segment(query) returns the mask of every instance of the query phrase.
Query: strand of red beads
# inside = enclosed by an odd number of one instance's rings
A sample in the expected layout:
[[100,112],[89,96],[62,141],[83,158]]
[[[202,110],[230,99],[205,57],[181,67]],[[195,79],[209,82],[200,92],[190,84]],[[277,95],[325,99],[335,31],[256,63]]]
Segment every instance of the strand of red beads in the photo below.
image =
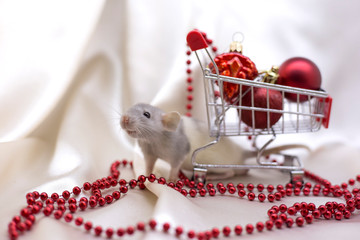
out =
[[[153,173],[148,176],[141,175],[136,179],[129,180],[119,179],[120,175],[119,167],[132,166],[132,162],[124,160],[114,162],[111,166],[109,176],[92,182],[85,182],[82,187],[76,186],[70,191],[64,190],[62,194],[52,193],[49,197],[48,193],[31,192],[26,195],[27,206],[21,210],[19,215],[13,217],[8,226],[9,239],[16,239],[27,231],[30,231],[36,220],[36,216],[42,213],[45,217],[53,217],[82,228],[96,236],[102,236],[107,238],[120,237],[127,235],[132,235],[136,232],[159,231],[177,236],[183,236],[192,239],[209,239],[232,235],[237,236],[244,232],[252,235],[256,229],[259,233],[265,230],[280,229],[284,227],[290,228],[294,225],[299,227],[314,223],[314,220],[329,219],[341,220],[350,218],[355,211],[360,209],[360,189],[355,187],[355,183],[360,181],[360,175],[339,185],[332,185],[329,181],[305,170],[305,176],[316,183],[307,182],[303,184],[299,183],[273,186],[260,184],[255,185],[251,183],[245,184],[240,183],[236,184],[230,183],[226,184],[220,183],[196,183],[188,179],[184,174],[180,173],[178,182],[167,182],[163,177],[157,178]],[[268,220],[264,222],[259,221],[255,224],[228,226],[221,228],[215,227],[209,230],[197,231],[190,229],[186,230],[181,226],[172,226],[168,222],[160,223],[153,219],[138,223],[132,226],[114,228],[110,227],[96,226],[90,221],[86,221],[80,217],[74,217],[77,211],[84,211],[89,208],[102,207],[121,199],[130,190],[138,188],[142,190],[146,189],[145,182],[167,186],[190,198],[221,195],[238,195],[240,199],[246,199],[250,201],[269,202],[279,202],[282,198],[294,196],[329,196],[344,199],[346,203],[329,201],[322,205],[317,206],[313,203],[297,202],[290,206],[284,204],[274,205],[267,211]],[[80,196],[82,192],[90,193],[90,197]],[[114,189],[110,194],[109,189]],[[107,194],[102,194],[105,189]]]
[[[186,97],[186,111],[187,109],[186,116],[192,117],[191,111],[193,107],[192,103],[193,99],[193,94],[192,94],[194,90],[193,85],[192,71],[191,66],[190,68],[192,62],[190,57],[191,57],[192,52],[187,44],[187,49],[186,54],[188,57],[187,61],[186,62],[187,67],[186,70],[187,75],[186,80],[187,83],[186,88],[187,93],[188,93]],[[213,46],[212,45],[213,41],[206,36],[208,35],[204,32],[202,32],[202,34],[208,45],[211,46],[211,49],[214,54],[217,52],[217,47]]]

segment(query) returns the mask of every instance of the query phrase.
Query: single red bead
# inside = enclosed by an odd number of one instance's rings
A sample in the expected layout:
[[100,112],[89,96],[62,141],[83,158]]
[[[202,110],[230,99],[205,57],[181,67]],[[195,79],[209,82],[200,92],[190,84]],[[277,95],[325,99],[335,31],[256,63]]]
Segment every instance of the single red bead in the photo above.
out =
[[144,231],[145,229],[145,223],[141,222],[138,222],[137,225],[137,229],[140,231]]
[[31,214],[30,210],[27,208],[23,208],[20,213],[21,215],[21,216],[25,217],[25,218]]
[[239,190],[238,193],[239,197],[244,197],[246,195],[246,191],[244,190]]
[[280,219],[284,221],[286,221],[287,217],[287,214],[285,213],[281,213],[279,216]]
[[249,192],[248,195],[248,197],[249,201],[253,201],[255,198],[255,194],[253,192]]
[[117,231],[117,235],[121,237],[122,236],[125,234],[125,230],[122,228],[118,228]]
[[275,199],[275,195],[273,194],[269,194],[268,197],[267,197],[269,202],[273,202]]
[[109,204],[111,204],[113,201],[113,196],[111,195],[107,195],[105,198],[106,202]]
[[79,217],[75,219],[75,223],[77,226],[81,226],[83,223],[83,218]]
[[117,200],[121,197],[121,193],[118,191],[114,191],[112,194],[113,198],[116,200]]
[[51,197],[55,202],[59,197],[59,195],[57,193],[53,193],[51,196]]
[[87,221],[84,225],[85,230],[90,231],[91,230],[93,225],[92,224],[92,223],[88,221],[88,223]]
[[257,223],[256,224],[256,229],[260,232],[262,232],[265,226],[263,222],[259,222]]
[[99,205],[101,206],[105,205],[106,201],[104,197],[100,197],[98,200]]
[[284,223],[282,219],[279,218],[274,221],[275,226],[279,229],[282,228],[283,223]]
[[224,236],[229,236],[231,232],[231,228],[227,226],[226,225],[223,229],[223,232]]
[[241,235],[243,228],[242,230],[242,226],[238,225],[236,225],[234,229],[235,234],[237,235]]
[[286,191],[286,196],[291,196],[293,192],[293,189],[291,188],[287,188]]
[[335,219],[337,220],[341,220],[343,217],[343,213],[339,211],[335,212]]
[[295,207],[290,207],[287,209],[287,213],[290,215],[295,215],[297,213],[297,209],[296,211]]
[[85,182],[83,185],[84,190],[86,190],[87,191],[91,189],[91,184],[89,182]]
[[49,216],[52,212],[51,208],[47,206],[47,207],[44,208],[43,212],[45,216]]
[[313,215],[309,214],[305,216],[305,220],[307,224],[311,224],[313,221],[313,217],[314,219]]
[[199,192],[200,196],[204,197],[206,194],[206,190],[203,188],[199,190]]
[[60,198],[56,201],[58,205],[64,205],[65,203],[65,199],[64,198]]
[[69,204],[76,204],[77,202],[78,201],[74,198],[69,198],[68,201]]
[[69,204],[69,208],[70,212],[74,213],[74,211],[75,213],[77,209],[77,205],[75,204]]
[[120,188],[120,192],[123,193],[127,193],[128,191],[128,187],[126,186],[121,186]]
[[292,226],[294,222],[292,218],[287,218],[285,222],[285,223],[288,228],[292,227]]
[[247,190],[249,191],[253,191],[254,187],[254,185],[250,183],[248,184],[247,185]]
[[63,190],[62,197],[67,200],[70,196],[70,192],[66,190],[64,192]]
[[189,193],[191,197],[195,197],[197,193],[198,192],[194,189],[190,189],[189,192]]
[[77,186],[72,189],[74,190],[72,190],[75,195],[79,195],[81,193],[81,189]]
[[270,193],[272,193],[274,189],[274,186],[272,185],[268,185],[267,187],[267,191]]
[[132,235],[135,231],[134,227],[133,226],[129,226],[129,228],[128,226],[126,230],[127,234]]
[[13,219],[13,222],[17,223],[21,222],[21,217],[20,216],[17,216],[13,217],[12,221]]
[[234,194],[236,192],[236,188],[234,187],[230,187],[229,186],[228,191],[230,194]]
[[199,232],[197,235],[197,239],[200,240],[205,240],[206,238],[205,232]]
[[282,196],[280,192],[276,192],[274,195],[276,200],[279,201],[281,200]]
[[149,225],[151,229],[155,229],[155,228],[157,224],[158,223],[154,220],[150,220]]
[[327,219],[331,219],[332,215],[332,212],[328,210],[326,211],[324,212],[326,213],[323,213],[324,218]]
[[238,191],[243,190],[245,188],[244,184],[240,183],[236,185],[238,186],[237,187]]
[[304,218],[302,217],[297,217],[295,221],[298,227],[299,225],[299,227],[303,226],[304,222]]
[[267,229],[267,230],[271,230],[273,227],[273,223],[274,225],[273,221],[269,220],[267,221],[266,221],[265,225]]
[[60,219],[62,217],[63,213],[63,211],[58,210],[54,212],[54,215],[55,219]]
[[355,184],[355,180],[353,179],[349,179],[348,181],[349,185],[353,186]]
[[66,222],[71,222],[73,218],[73,215],[69,213],[67,214],[66,214],[64,218]]
[[343,213],[343,215],[345,219],[349,219],[351,216],[351,212],[347,210],[346,209]]
[[248,234],[252,234],[254,229],[254,226],[251,224],[247,224],[245,227],[246,231]]
[[215,196],[216,192],[217,191],[213,188],[208,190],[210,196]]
[[102,227],[101,226],[97,226],[94,228],[94,232],[96,236],[100,236],[102,232]]
[[264,185],[262,184],[258,184],[257,186],[257,190],[260,192],[262,192],[264,189]]
[[107,231],[106,229],[105,233],[108,238],[111,238],[113,236],[114,232],[112,228],[107,228]]
[[163,225],[163,230],[164,232],[168,232],[170,228],[170,224],[167,222],[166,221]]
[[186,55],[189,55],[187,56],[191,55],[191,51],[189,49],[187,52],[186,50]]
[[178,228],[177,226],[175,230],[176,236],[180,236],[183,232],[183,228],[180,226],[178,226]]
[[217,228],[213,228],[211,232],[212,232],[212,236],[215,238],[217,238],[219,236],[220,232],[221,231]]
[[89,202],[90,207],[96,207],[97,203],[98,202],[94,199],[90,199]]
[[266,198],[266,195],[262,193],[261,192],[258,196],[258,198],[260,202],[264,202]]
[[188,238],[190,238],[191,239],[195,237],[195,232],[193,230],[189,230],[187,234]]
[[156,180],[156,176],[154,174],[150,174],[148,178],[149,182],[154,182]]
[[44,200],[48,199],[48,194],[45,192],[44,192],[40,194],[40,198],[42,201],[46,201]]

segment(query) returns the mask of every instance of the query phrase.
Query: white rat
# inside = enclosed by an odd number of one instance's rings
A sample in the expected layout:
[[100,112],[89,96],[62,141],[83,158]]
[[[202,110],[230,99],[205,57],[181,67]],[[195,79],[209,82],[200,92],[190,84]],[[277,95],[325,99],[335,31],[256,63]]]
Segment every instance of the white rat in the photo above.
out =
[[[181,117],[178,112],[171,112],[167,113],[156,107],[146,104],[140,103],[131,107],[121,118],[120,125],[131,137],[136,138],[145,158],[146,170],[148,176],[153,170],[156,160],[159,158],[169,163],[171,167],[169,178],[170,182],[176,180],[180,169],[192,171],[193,167],[191,157],[194,150],[205,145],[213,140],[209,136],[206,124],[195,119],[184,116]],[[196,161],[200,163],[235,164],[243,164],[245,160],[252,157],[256,157],[258,151],[252,151],[246,150],[228,138],[224,137],[216,144],[198,154]],[[281,151],[293,148],[308,148],[303,145],[291,144],[268,149],[263,152],[263,156],[277,153]],[[223,172],[231,175],[244,173],[247,170],[219,169],[209,169],[209,172]]]

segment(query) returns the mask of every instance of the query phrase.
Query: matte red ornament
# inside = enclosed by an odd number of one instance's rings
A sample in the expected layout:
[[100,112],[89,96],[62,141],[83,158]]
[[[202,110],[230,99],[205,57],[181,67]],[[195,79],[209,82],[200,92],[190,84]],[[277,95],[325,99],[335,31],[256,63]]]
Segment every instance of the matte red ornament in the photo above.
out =
[[[218,68],[220,75],[251,80],[252,80],[258,76],[258,72],[254,62],[253,62],[247,57],[238,52],[228,52],[230,53],[225,53],[215,56],[214,60]],[[239,84],[230,83],[228,82],[224,82],[223,85],[224,98],[227,103],[233,104],[239,96],[240,86]],[[209,67],[212,73],[216,73],[215,69],[212,63],[210,63]],[[243,86],[243,92],[247,87]]]
[[[321,86],[321,74],[319,68],[310,60],[306,58],[300,57],[295,57],[287,60],[279,67],[278,78],[276,83],[278,84],[292,87],[301,88],[312,90],[319,90]],[[291,101],[297,101],[297,94],[293,93],[285,93],[285,97]],[[308,95],[299,95],[299,101],[302,102],[308,100]]]
[[[279,91],[271,89],[261,88],[254,88],[253,99],[254,97],[254,107],[263,108],[268,108],[267,99],[269,96],[269,108],[272,109],[282,110],[283,102],[282,95]],[[254,111],[254,115],[255,119],[253,117],[252,110],[241,110],[241,120],[246,124],[251,127],[253,127],[253,120],[255,129],[262,129],[268,127],[268,113],[265,111]],[[283,114],[279,113],[270,112],[269,115],[269,127],[273,126],[281,117]],[[242,99],[241,105],[244,106],[252,107],[252,95],[250,90]]]

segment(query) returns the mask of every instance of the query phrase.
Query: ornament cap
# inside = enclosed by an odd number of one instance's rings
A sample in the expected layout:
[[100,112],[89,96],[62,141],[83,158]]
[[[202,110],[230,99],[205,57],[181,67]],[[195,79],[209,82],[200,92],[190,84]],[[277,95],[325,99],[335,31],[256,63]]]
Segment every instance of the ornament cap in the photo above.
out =
[[271,69],[265,72],[265,77],[264,75],[263,81],[269,83],[274,83],[272,84],[276,83],[277,80],[279,76],[279,66],[272,66]]
[[242,53],[243,47],[241,42],[237,41],[233,41],[230,45],[230,52],[237,52]]

